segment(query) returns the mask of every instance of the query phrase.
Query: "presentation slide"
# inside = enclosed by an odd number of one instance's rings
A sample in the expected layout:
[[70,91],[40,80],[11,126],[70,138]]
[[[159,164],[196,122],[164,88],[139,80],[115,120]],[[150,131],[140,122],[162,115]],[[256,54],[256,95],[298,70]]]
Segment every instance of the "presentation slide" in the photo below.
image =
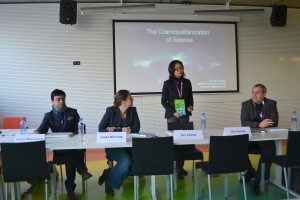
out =
[[114,70],[115,92],[121,89],[127,89],[133,94],[157,94],[161,93],[164,81],[169,78],[168,67],[169,63],[173,60],[179,60],[183,62],[184,66],[185,77],[191,80],[193,92],[198,93],[203,92],[207,93],[228,92],[238,92],[238,71],[237,48],[236,23],[228,22],[186,22],[164,21],[135,21],[113,20],[113,27],[114,51]]

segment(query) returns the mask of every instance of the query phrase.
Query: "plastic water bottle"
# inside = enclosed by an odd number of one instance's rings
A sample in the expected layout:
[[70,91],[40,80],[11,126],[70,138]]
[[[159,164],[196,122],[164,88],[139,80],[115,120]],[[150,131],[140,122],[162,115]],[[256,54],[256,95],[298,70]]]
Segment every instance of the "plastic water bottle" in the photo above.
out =
[[294,111],[292,112],[291,125],[291,131],[296,131],[298,128],[298,123],[296,111]]
[[85,136],[86,130],[85,125],[82,118],[80,118],[78,125],[78,135],[79,141],[85,141]]
[[206,133],[206,119],[205,114],[206,113],[202,112],[201,117],[201,129],[203,134]]
[[27,130],[26,126],[26,122],[25,118],[22,118],[21,122],[20,123],[20,132],[21,134],[25,134],[26,132],[26,128]]

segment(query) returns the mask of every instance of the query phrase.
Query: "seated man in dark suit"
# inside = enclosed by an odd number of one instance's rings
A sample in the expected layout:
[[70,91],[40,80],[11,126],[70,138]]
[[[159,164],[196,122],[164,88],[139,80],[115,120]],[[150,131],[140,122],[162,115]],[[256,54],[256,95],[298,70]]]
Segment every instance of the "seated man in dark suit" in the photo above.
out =
[[[76,109],[70,108],[66,106],[65,101],[66,95],[64,91],[57,89],[51,92],[52,111],[45,113],[44,117],[41,124],[35,133],[47,133],[49,128],[50,128],[52,132],[73,132],[73,134],[78,134],[78,129],[79,115]],[[75,200],[75,196],[74,191],[76,186],[75,182],[76,174],[76,170],[82,176],[83,180],[86,180],[92,176],[87,170],[87,168],[84,162],[85,149],[83,150],[73,150],[54,150],[54,156],[59,155],[63,155],[66,161],[66,174],[67,178],[65,182],[65,186],[67,191],[67,200]]]
[[[277,102],[273,100],[266,98],[267,89],[264,85],[260,84],[255,84],[252,89],[252,98],[242,103],[241,116],[241,122],[242,126],[250,126],[250,128],[258,128],[277,127],[279,118],[277,108]],[[260,195],[259,185],[260,181],[261,171],[261,164],[264,158],[268,156],[274,156],[276,153],[276,149],[274,141],[261,141],[259,142],[249,142],[249,153],[253,152],[253,150],[260,153],[261,155],[256,173],[249,159],[249,168],[246,174],[246,181],[250,181],[253,177],[254,179],[251,186],[251,193],[256,195]],[[269,179],[271,163],[266,161],[266,170],[265,179]]]

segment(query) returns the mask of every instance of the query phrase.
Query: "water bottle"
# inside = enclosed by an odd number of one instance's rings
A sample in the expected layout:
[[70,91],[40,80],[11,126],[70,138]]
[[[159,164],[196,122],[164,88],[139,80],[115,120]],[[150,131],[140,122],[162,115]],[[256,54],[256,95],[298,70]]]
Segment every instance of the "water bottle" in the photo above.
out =
[[78,135],[79,141],[85,141],[85,136],[86,130],[85,125],[82,118],[81,117],[78,123]]
[[20,123],[20,132],[21,134],[25,134],[26,132],[26,122],[25,118],[22,118],[21,122]]
[[206,113],[202,112],[201,117],[201,129],[203,134],[206,133],[206,119],[205,114]]
[[298,123],[296,111],[294,111],[292,112],[291,125],[291,131],[296,131],[298,127]]

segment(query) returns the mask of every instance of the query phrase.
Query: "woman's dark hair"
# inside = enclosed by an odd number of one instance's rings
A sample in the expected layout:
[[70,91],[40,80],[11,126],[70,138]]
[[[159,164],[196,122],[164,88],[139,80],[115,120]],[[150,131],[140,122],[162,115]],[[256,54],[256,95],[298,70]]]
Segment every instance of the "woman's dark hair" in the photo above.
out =
[[57,96],[62,96],[66,97],[66,93],[62,90],[58,89],[56,89],[52,91],[51,94],[51,100],[54,100],[54,97]]
[[[184,66],[182,62],[178,60],[174,60],[170,62],[168,69],[169,75],[169,79],[170,79],[174,78],[175,66],[176,62],[177,63],[181,64],[184,69]],[[183,73],[183,78],[185,75],[185,73]]]
[[126,101],[128,97],[130,94],[131,93],[127,90],[120,90],[115,94],[114,99],[114,106],[119,107],[124,99],[125,102]]

